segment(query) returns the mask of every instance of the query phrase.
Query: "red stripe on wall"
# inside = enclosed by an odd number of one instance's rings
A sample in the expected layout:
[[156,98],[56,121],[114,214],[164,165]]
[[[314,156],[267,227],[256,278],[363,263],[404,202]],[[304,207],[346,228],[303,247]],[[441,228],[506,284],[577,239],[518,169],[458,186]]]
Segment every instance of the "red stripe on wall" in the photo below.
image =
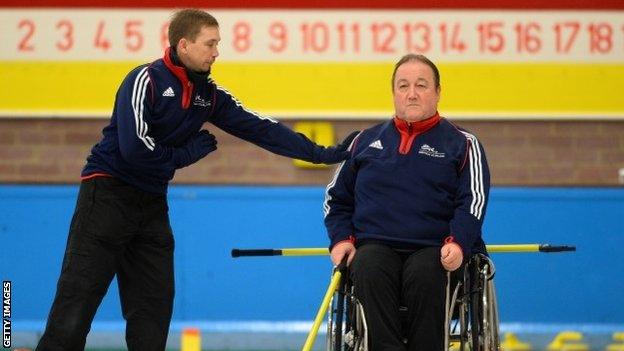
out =
[[21,8],[46,7],[107,8],[172,8],[197,7],[206,9],[247,8],[296,9],[351,9],[356,8],[389,9],[417,9],[421,8],[436,9],[536,9],[564,9],[577,10],[581,9],[594,10],[619,10],[624,9],[624,0],[503,0],[499,1],[489,0],[393,0],[378,1],[346,0],[341,1],[331,0],[253,0],[215,0],[211,1],[191,0],[174,1],[170,0],[137,0],[133,1],[119,0],[3,0],[0,7],[17,7]]

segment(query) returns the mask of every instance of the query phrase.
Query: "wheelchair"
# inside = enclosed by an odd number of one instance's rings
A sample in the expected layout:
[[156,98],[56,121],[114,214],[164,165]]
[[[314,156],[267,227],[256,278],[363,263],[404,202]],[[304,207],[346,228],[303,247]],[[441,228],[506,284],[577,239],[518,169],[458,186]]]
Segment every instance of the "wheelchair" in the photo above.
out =
[[[457,283],[452,287],[448,283],[446,294],[445,351],[500,351],[498,310],[494,285],[495,266],[489,257],[481,254],[477,254],[472,256],[464,266]],[[348,277],[346,262],[342,262],[334,271],[328,288],[302,350],[308,351],[312,349],[318,330],[327,310],[327,350],[336,351],[368,351],[368,333],[364,311],[353,292],[353,286]],[[284,248],[280,249],[232,249],[231,253],[232,257],[267,256],[308,256],[329,255],[327,248]],[[550,253],[576,251],[576,247],[568,245],[534,244],[485,245],[489,253],[533,252]],[[401,308],[397,313],[407,315],[406,308]],[[450,274],[447,274],[447,281],[451,282]]]
[[[500,349],[498,313],[494,283],[495,267],[492,261],[488,256],[481,254],[475,254],[469,260],[460,273],[456,284],[451,288],[451,275],[447,273],[445,332],[445,340],[446,350],[473,351],[496,351]],[[348,277],[347,267],[341,265],[334,269],[341,269],[343,278],[331,299],[327,314],[327,351],[368,351],[368,330],[364,311],[362,306],[353,292],[353,283]],[[407,310],[404,306],[398,310],[405,331]],[[406,343],[408,338],[403,338]]]

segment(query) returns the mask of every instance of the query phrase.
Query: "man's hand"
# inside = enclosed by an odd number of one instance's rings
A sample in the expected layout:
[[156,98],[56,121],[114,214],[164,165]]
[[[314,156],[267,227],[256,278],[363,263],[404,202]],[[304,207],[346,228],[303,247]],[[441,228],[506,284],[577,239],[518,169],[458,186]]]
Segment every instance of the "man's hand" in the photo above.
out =
[[338,163],[350,158],[350,153],[351,152],[347,151],[349,147],[355,138],[361,131],[354,131],[347,136],[338,144],[336,146],[326,147],[321,154],[318,162],[326,164],[331,164]]
[[340,143],[335,146],[337,150],[342,151],[347,151],[347,150],[352,142],[355,138],[360,132],[361,131],[354,131],[345,137]]
[[206,130],[200,130],[187,141],[181,148],[185,151],[177,163],[178,168],[185,167],[198,161],[209,153],[217,149],[217,141],[215,136]]
[[346,254],[347,256],[347,265],[351,265],[350,264],[356,252],[356,248],[351,242],[347,241],[342,241],[344,242],[340,242],[333,247],[331,251],[331,259],[334,265],[339,265],[343,259]]
[[454,271],[460,267],[463,261],[463,252],[459,244],[454,242],[450,242],[443,245],[441,249],[441,262],[444,268],[448,271]]
[[216,137],[207,130],[201,130],[192,138],[191,142],[193,145],[193,150],[195,154],[196,160],[198,160],[204,157],[209,153],[215,151],[217,148],[217,142]]

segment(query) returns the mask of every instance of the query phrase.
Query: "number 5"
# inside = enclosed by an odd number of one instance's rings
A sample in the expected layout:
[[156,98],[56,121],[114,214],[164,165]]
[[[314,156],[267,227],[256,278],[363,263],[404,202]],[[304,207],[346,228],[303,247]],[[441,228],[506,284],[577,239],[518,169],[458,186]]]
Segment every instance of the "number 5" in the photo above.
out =
[[142,21],[138,20],[133,20],[126,22],[125,27],[126,47],[130,52],[134,52],[138,51],[142,48],[144,40],[141,31],[140,33],[140,28],[142,25]]

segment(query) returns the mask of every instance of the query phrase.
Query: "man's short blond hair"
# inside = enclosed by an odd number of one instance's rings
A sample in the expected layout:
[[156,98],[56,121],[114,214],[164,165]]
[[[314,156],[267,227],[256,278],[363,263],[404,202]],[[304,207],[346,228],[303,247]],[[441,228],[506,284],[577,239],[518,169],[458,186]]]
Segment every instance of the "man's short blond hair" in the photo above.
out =
[[175,48],[181,39],[184,38],[194,42],[197,36],[203,27],[219,27],[217,20],[213,16],[206,12],[198,9],[184,9],[176,12],[173,16],[170,23],[168,31],[169,41],[171,47]]

